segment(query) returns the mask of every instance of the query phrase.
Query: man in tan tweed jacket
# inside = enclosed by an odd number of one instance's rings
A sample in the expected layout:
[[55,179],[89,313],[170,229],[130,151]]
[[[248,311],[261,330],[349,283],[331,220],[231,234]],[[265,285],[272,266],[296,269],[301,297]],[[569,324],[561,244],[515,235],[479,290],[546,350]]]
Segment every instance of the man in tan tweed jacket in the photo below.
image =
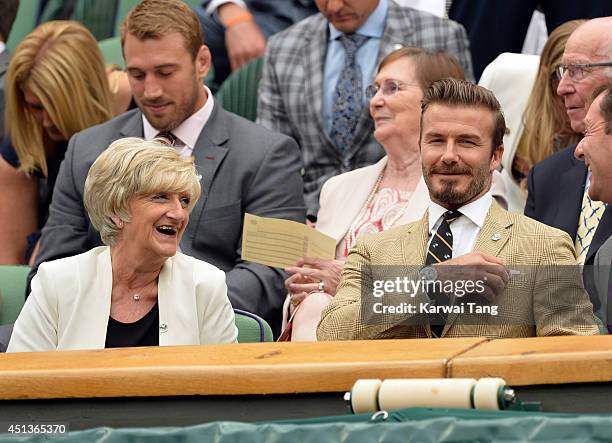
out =
[[[347,258],[337,294],[322,316],[317,332],[318,340],[479,336],[498,338],[556,335],[596,335],[598,330],[588,296],[582,288],[573,245],[567,234],[521,215],[507,212],[493,201],[490,191],[492,172],[499,167],[503,152],[503,137],[506,127],[498,102],[490,91],[470,83],[450,78],[434,82],[423,98],[421,122],[421,156],[423,173],[431,198],[428,211],[420,221],[368,237],[358,242]],[[452,285],[443,287],[417,286],[437,282]],[[473,285],[465,292],[467,280]],[[443,242],[448,250],[439,250]]]

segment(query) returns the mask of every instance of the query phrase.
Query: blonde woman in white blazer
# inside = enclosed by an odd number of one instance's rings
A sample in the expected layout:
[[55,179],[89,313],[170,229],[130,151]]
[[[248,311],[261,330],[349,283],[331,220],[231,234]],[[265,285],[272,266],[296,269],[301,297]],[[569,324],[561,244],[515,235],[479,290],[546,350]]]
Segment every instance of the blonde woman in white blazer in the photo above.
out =
[[344,260],[358,237],[378,232],[419,219],[428,205],[428,191],[423,180],[419,153],[420,107],[424,89],[437,79],[447,77],[464,78],[463,70],[453,57],[443,52],[432,52],[415,48],[401,48],[388,55],[379,66],[374,83],[367,88],[370,110],[375,126],[374,136],[388,154],[376,164],[333,177],[324,184],[320,197],[320,207],[316,228],[337,240],[336,260],[328,261],[305,258],[294,267],[285,269],[291,276],[284,282],[289,293],[284,311],[285,320],[292,314],[291,327],[280,339],[289,338],[294,341],[316,341],[316,327],[322,311],[335,294]]
[[199,179],[191,158],[180,156],[175,149],[158,141],[146,141],[136,138],[126,138],[113,142],[91,166],[85,184],[84,201],[89,217],[106,245],[79,255],[42,264],[32,282],[32,290],[16,322],[7,352],[16,352],[106,348],[130,346],[156,346],[235,342],[237,337],[233,311],[228,298],[224,272],[211,265],[176,251],[189,219],[189,214],[201,193]]

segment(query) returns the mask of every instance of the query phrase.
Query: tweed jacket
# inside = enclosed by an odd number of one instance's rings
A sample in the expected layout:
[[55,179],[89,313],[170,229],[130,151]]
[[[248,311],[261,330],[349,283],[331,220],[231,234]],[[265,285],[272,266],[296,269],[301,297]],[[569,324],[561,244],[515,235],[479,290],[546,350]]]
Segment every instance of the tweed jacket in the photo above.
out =
[[[505,322],[490,323],[490,316],[476,317],[476,321],[465,322],[462,314],[449,314],[442,335],[447,337],[478,336],[501,338],[554,335],[596,335],[598,331],[590,302],[580,283],[580,276],[571,241],[566,233],[534,221],[522,215],[508,212],[493,201],[473,250],[501,258],[507,266],[533,270],[533,280],[514,275],[496,302]],[[424,265],[428,238],[428,211],[419,221],[359,240],[349,255],[343,270],[337,294],[324,312],[317,332],[318,340],[374,339],[383,338],[426,338],[432,336],[426,316],[424,321],[405,324],[408,314],[384,316],[380,322],[366,324],[363,319],[361,289],[362,277],[367,265],[410,266],[417,269]],[[547,265],[574,265],[576,277],[555,281],[546,278],[552,273],[543,272]],[[421,293],[416,296],[417,302],[427,296]],[[451,303],[456,304],[457,298],[451,295]]]
[[[356,128],[352,146],[348,147],[348,154],[344,159],[325,132],[322,114],[324,68],[328,36],[328,22],[320,12],[271,37],[268,42],[261,81],[259,85],[258,122],[267,128],[289,135],[295,139],[301,147],[304,165],[304,189],[307,208],[310,214],[317,214],[320,187],[326,180],[335,175],[374,163],[384,156],[384,150],[373,137],[373,123],[366,105],[363,110]],[[387,19],[377,58],[378,62],[399,46],[410,46],[446,50],[457,58],[465,70],[468,78],[472,78],[471,60],[466,32],[460,24],[409,8],[401,7],[391,0],[388,4]],[[363,79],[364,84],[370,83],[372,79]]]

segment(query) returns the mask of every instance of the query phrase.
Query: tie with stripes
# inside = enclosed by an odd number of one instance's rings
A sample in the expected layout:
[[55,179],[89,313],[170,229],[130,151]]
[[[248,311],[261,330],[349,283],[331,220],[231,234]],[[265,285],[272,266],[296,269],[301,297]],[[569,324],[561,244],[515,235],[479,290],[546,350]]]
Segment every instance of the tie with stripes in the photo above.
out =
[[580,265],[584,265],[588,251],[594,235],[605,209],[605,204],[601,202],[591,200],[588,193],[590,183],[585,187],[575,242],[575,247],[577,255],[577,260]]
[[[459,211],[447,211],[442,216],[442,220],[429,245],[425,262],[426,266],[446,261],[452,258],[453,240],[450,224],[462,215]],[[430,314],[429,318],[431,330],[436,336],[440,337],[446,322],[447,315],[444,312],[439,314]],[[448,295],[434,291],[429,294],[437,306],[448,304]]]

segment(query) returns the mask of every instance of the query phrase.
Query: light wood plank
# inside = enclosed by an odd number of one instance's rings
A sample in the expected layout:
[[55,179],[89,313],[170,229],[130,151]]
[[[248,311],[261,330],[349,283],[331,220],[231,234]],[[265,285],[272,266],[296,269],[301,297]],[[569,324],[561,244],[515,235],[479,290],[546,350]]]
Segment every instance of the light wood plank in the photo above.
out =
[[612,336],[580,337],[576,336],[494,340],[484,343],[450,361],[448,376],[457,378],[468,377],[502,377],[511,385],[521,386],[530,385],[612,381]]
[[358,378],[396,378],[407,377],[422,378],[445,377],[447,361],[486,340],[481,338],[453,338],[433,340],[397,340],[308,343],[269,343],[143,348],[35,353],[0,354],[0,399],[82,398],[136,396],[215,395],[274,394],[346,391]]

